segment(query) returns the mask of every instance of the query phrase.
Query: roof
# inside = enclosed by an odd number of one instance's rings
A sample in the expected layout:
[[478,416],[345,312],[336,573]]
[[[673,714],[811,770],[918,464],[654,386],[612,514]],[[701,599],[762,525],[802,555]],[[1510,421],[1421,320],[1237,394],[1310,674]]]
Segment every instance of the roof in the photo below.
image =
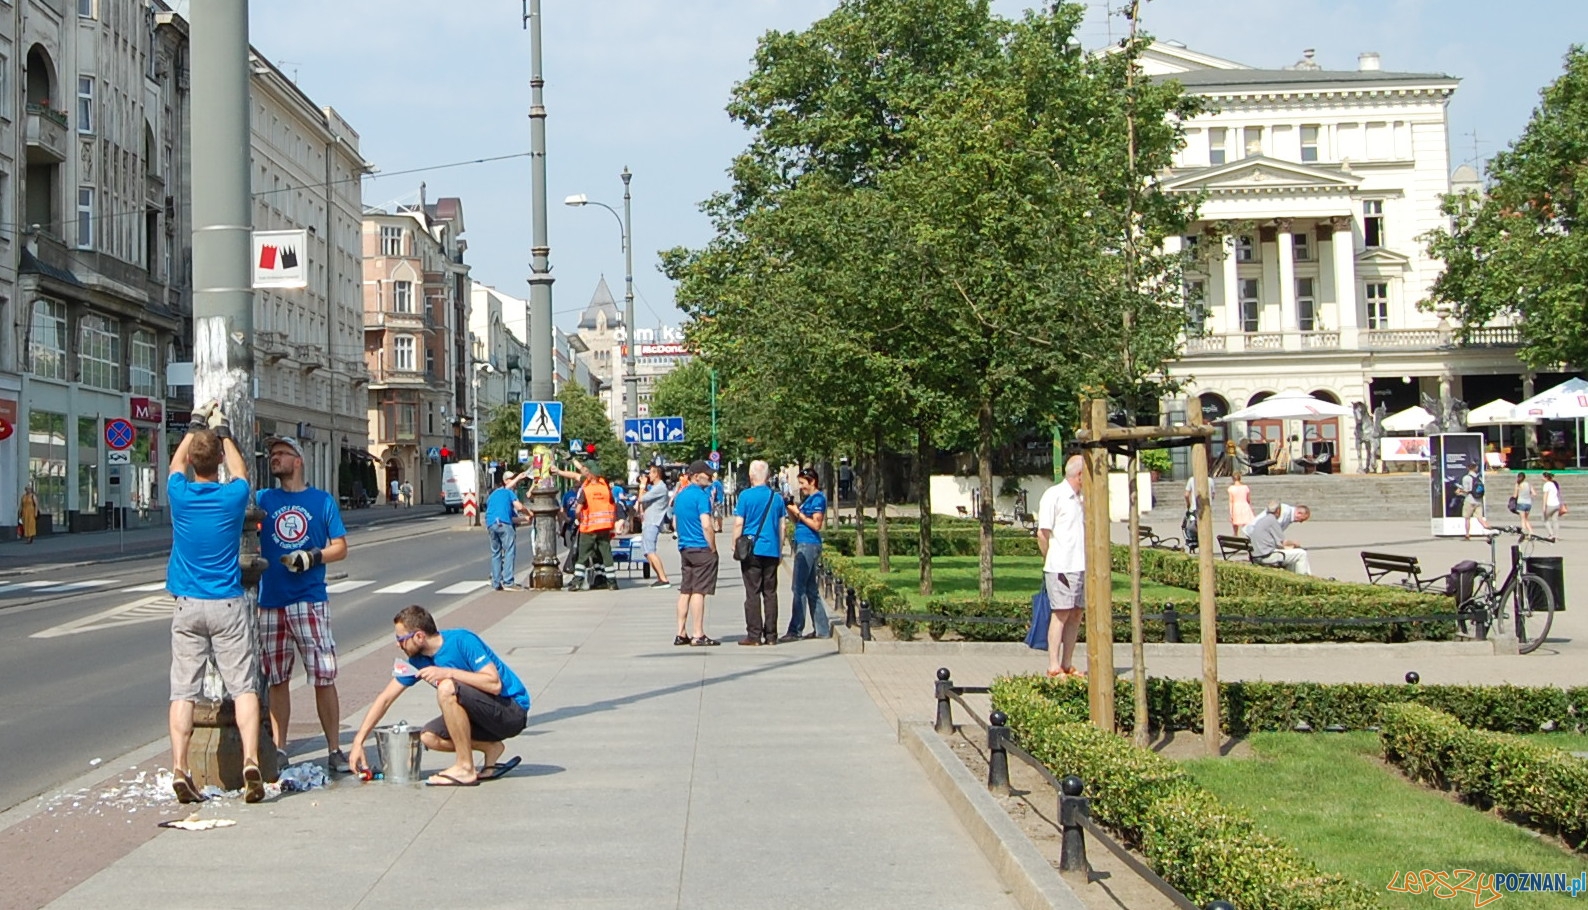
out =
[[1330,85],[1357,86],[1368,84],[1422,84],[1431,82],[1458,83],[1459,79],[1444,74],[1393,72],[1378,70],[1330,70],[1260,69],[1210,69],[1206,70],[1192,70],[1155,77],[1161,79],[1174,79],[1191,89],[1206,90],[1224,88],[1235,89],[1280,86],[1294,86],[1315,89]]
[[76,277],[71,271],[51,265],[43,261],[24,248],[21,252],[18,268],[19,273],[29,273],[42,275],[73,286],[84,287],[83,282]]
[[604,315],[607,328],[613,328],[624,325],[623,318],[603,275],[599,281],[594,293],[578,324],[579,329],[598,329],[598,316]]

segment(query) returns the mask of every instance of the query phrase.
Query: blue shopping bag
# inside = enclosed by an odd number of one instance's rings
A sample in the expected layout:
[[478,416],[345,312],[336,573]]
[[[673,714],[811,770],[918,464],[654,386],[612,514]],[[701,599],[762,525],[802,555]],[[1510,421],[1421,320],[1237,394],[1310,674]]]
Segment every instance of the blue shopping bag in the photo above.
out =
[[1029,648],[1046,651],[1048,646],[1048,633],[1051,616],[1050,601],[1044,584],[1032,598],[1032,613],[1031,626],[1025,640]]

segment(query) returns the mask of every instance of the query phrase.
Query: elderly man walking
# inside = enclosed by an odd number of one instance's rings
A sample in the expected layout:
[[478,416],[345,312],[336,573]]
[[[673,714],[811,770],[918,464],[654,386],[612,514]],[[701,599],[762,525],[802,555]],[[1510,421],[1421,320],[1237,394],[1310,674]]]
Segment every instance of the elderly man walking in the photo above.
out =
[[1080,496],[1085,465],[1084,457],[1077,455],[1067,459],[1063,480],[1045,492],[1039,504],[1037,537],[1038,547],[1044,558],[1043,575],[1051,612],[1048,639],[1049,677],[1084,678],[1085,674],[1073,667],[1073,655],[1084,615],[1086,574],[1084,513]]

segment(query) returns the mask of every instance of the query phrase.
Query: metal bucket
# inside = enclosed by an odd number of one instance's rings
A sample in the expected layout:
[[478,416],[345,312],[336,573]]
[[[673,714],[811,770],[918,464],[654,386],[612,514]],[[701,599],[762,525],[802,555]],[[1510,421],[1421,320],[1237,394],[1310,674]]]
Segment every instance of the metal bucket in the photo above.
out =
[[404,720],[396,724],[376,728],[372,731],[376,740],[384,780],[396,782],[409,782],[419,776],[423,746],[420,739],[422,728],[408,725]]

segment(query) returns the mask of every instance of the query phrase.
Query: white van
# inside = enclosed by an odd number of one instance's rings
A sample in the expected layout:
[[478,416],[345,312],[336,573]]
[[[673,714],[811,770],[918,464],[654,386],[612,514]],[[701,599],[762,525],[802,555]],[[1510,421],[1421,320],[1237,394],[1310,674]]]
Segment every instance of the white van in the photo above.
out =
[[478,495],[477,468],[474,462],[459,462],[444,465],[441,485],[443,506],[448,514],[462,511],[467,494],[473,494],[478,505]]

